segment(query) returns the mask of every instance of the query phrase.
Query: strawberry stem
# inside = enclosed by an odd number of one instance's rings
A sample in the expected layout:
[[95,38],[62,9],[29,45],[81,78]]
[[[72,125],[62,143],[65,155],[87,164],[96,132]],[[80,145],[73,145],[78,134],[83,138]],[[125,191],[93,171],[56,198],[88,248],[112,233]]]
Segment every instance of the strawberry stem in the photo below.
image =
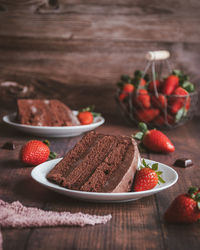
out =
[[51,159],[55,159],[57,157],[57,153],[53,152],[50,152],[49,158]]
[[42,142],[49,147],[50,145],[50,143],[47,139]]
[[149,163],[148,165],[144,159],[142,161],[142,166],[141,164],[140,169],[145,168],[152,168],[150,169],[154,170],[158,177],[158,184],[162,183],[164,184],[165,182],[161,176],[160,175],[164,172],[160,171],[156,171],[158,170],[158,163],[155,163],[150,166]]
[[148,130],[148,128],[146,124],[142,122],[141,121],[138,125],[139,130],[145,134]]
[[95,108],[95,105],[91,105],[85,108],[81,108],[83,109],[79,110],[79,114],[81,112],[85,112],[88,111],[89,112],[93,112]]
[[143,132],[139,132],[134,135],[132,135],[133,138],[137,140],[142,140],[142,139],[144,135],[144,133]]

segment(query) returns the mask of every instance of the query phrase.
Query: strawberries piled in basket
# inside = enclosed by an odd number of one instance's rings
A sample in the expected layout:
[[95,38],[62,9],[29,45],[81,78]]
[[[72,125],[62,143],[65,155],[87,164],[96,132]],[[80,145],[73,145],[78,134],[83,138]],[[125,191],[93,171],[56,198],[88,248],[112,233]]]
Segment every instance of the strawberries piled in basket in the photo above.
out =
[[195,90],[194,84],[189,81],[189,77],[180,70],[173,70],[168,76],[156,80],[156,73],[153,78],[141,71],[138,70],[134,72],[133,78],[127,75],[122,75],[120,80],[118,83],[117,99],[125,114],[133,121],[137,122],[139,121],[147,123],[153,126],[161,127],[163,126],[172,127],[181,124],[192,116],[196,106],[197,96]]

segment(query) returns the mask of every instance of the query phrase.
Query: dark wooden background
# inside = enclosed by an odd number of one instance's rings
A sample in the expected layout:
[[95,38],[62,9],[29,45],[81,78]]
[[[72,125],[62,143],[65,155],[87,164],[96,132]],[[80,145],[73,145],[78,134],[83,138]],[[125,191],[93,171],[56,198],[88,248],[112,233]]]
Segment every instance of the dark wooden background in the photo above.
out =
[[[144,56],[148,50],[168,49],[171,53],[174,67],[183,69],[191,75],[194,82],[198,84],[200,80],[200,0],[65,0],[0,0],[0,118],[5,114],[16,109],[16,99],[20,97],[35,97],[59,98],[74,109],[93,104],[106,118],[106,124],[98,128],[98,132],[129,135],[137,131],[126,123],[118,113],[114,98],[116,83],[122,73],[131,74],[136,69],[143,69],[146,63]],[[188,187],[199,183],[199,128],[199,118],[181,127],[166,132],[175,144],[176,149],[175,153],[169,155],[143,154],[144,157],[159,161],[171,166],[176,159],[184,156],[190,158],[194,161],[194,167],[187,169],[175,168],[179,175],[179,182],[167,191],[132,203],[112,204],[100,204],[81,202],[54,193],[31,180],[30,173],[32,168],[24,168],[18,160],[20,146],[33,137],[24,136],[0,123],[0,146],[11,139],[18,145],[16,150],[12,151],[0,150],[0,163],[1,167],[0,192],[2,199],[9,201],[20,200],[24,205],[40,207],[48,210],[67,211],[75,212],[80,211],[95,214],[102,214],[113,213],[113,220],[107,224],[94,227],[76,228],[52,228],[13,230],[3,230],[4,249],[81,249],[86,248],[88,244],[91,249],[170,249],[199,249],[199,225],[189,225],[182,227],[164,224],[162,217],[167,207],[177,195],[186,191]],[[51,139],[52,149],[62,155],[74,145],[80,137],[69,139]],[[5,81],[18,81],[18,86],[5,86]]]
[[14,110],[16,97],[53,97],[62,99],[73,108],[78,108],[94,103],[100,111],[108,114],[117,112],[115,103],[107,102],[108,98],[113,98],[116,82],[122,73],[131,74],[137,68],[143,69],[146,63],[144,56],[147,50],[167,49],[171,52],[173,65],[186,71],[191,75],[194,82],[198,83],[200,79],[199,71],[200,55],[200,0],[162,0],[143,0],[108,0],[27,0],[20,0],[16,1],[8,0],[0,0],[0,81],[10,80],[28,86],[28,92],[22,93],[21,88],[11,88],[0,86],[0,106],[4,109]]

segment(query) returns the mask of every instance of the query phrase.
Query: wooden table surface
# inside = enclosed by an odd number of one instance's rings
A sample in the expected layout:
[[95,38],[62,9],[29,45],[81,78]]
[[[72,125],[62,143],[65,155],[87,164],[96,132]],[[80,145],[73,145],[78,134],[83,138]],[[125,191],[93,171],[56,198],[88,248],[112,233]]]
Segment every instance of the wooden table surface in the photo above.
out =
[[[199,161],[200,119],[195,119],[181,127],[166,132],[175,145],[176,149],[174,153],[166,155],[160,154],[151,154],[143,153],[142,156],[161,162],[173,167],[179,174],[178,182],[170,188],[155,195],[144,198],[139,200],[126,203],[91,203],[75,200],[49,190],[34,181],[30,175],[32,168],[23,166],[18,159],[19,152],[21,147],[26,141],[35,137],[20,134],[0,123],[0,148],[6,141],[13,141],[17,146],[15,150],[10,150],[0,149],[0,198],[8,202],[19,200],[24,205],[37,207],[46,210],[78,212],[79,211],[87,213],[101,215],[112,214],[112,220],[105,225],[87,226],[82,228],[74,227],[39,228],[29,229],[3,229],[4,250],[19,249],[107,249],[146,249],[199,249],[200,243],[200,227],[198,224],[188,225],[168,225],[163,222],[163,214],[171,202],[178,194],[186,192],[188,188],[193,185],[199,185],[200,174],[199,167]],[[96,130],[104,133],[130,135],[137,130],[126,123],[121,117],[114,119],[108,118],[105,124]],[[51,149],[63,156],[82,136],[73,138],[55,139],[50,139],[51,145]],[[174,160],[181,157],[187,157],[193,160],[194,166],[184,169],[173,166]]]

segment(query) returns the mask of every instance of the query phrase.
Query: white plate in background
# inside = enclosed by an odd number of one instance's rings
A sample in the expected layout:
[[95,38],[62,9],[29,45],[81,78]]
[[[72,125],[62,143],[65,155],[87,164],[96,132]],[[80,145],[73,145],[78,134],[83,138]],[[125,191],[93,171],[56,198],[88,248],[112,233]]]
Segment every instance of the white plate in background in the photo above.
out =
[[[77,136],[85,132],[91,131],[92,130],[102,125],[105,121],[105,119],[101,116],[99,116],[95,117],[93,123],[88,125],[68,126],[57,127],[43,126],[38,126],[24,125],[16,122],[16,118],[17,114],[15,113],[11,113],[13,114],[6,115],[3,117],[3,121],[10,126],[14,128],[19,131],[30,134],[38,136],[47,137],[70,137]],[[77,115],[79,111],[73,111],[74,114]]]
[[76,199],[89,201],[92,202],[108,202],[106,203],[115,202],[125,202],[140,199],[146,196],[149,196],[166,189],[170,187],[176,183],[178,179],[178,175],[176,171],[170,167],[162,163],[161,163],[146,159],[145,160],[147,164],[151,164],[158,163],[158,167],[159,171],[163,171],[162,177],[166,183],[158,185],[154,188],[150,190],[138,192],[115,193],[105,193],[89,192],[70,190],[55,184],[48,181],[46,177],[47,175],[62,158],[53,160],[48,161],[37,166],[32,170],[31,175],[34,180],[46,187],[54,191]]

